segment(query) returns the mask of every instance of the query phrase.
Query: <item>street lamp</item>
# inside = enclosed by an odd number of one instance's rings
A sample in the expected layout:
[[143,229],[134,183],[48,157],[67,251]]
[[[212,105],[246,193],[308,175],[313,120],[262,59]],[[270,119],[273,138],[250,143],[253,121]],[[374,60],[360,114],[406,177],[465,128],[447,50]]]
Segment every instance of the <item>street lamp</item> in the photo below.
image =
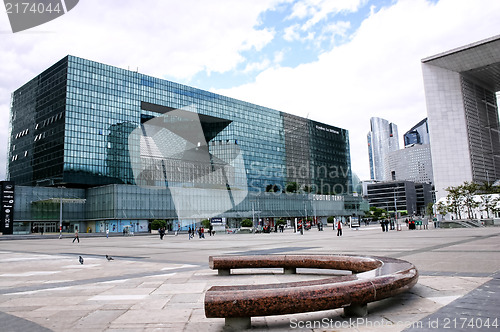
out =
[[61,186],[57,188],[61,189],[60,190],[60,213],[59,224],[60,232],[59,239],[63,238],[62,237],[62,218],[63,198],[62,196],[63,190],[66,187],[62,186]]

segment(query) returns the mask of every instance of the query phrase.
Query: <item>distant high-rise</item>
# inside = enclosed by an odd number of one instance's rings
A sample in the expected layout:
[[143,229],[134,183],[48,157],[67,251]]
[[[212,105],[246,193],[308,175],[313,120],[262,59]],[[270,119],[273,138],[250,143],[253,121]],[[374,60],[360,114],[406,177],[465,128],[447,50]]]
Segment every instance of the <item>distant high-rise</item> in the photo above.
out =
[[426,58],[422,60],[422,65],[431,143],[434,179],[438,198],[446,196],[446,187],[460,185],[465,181],[482,183],[487,182],[491,183],[500,178],[500,127],[496,92],[500,91],[500,35],[491,38]]
[[404,140],[405,148],[396,151],[392,151],[385,157],[385,177],[387,180],[410,181],[421,183],[433,183],[432,161],[427,119],[424,119],[414,126],[404,134]]
[[386,180],[391,180],[386,178],[385,165],[385,159],[389,152],[398,150],[399,146],[397,126],[382,118],[372,117],[370,120],[370,131],[367,136],[370,167],[370,173],[371,179],[383,181]]
[[428,126],[427,117],[417,124],[404,134],[404,140],[405,148],[413,144],[428,144],[430,143]]

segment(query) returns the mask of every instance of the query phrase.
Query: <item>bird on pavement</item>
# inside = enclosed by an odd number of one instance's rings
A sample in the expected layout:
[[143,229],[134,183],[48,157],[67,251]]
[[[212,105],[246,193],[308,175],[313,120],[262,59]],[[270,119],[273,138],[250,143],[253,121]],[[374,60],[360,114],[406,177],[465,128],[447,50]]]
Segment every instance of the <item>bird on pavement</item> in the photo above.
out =
[[83,260],[82,256],[79,256],[79,260],[80,264],[83,264],[84,262],[84,258]]
[[107,255],[106,254],[106,258],[108,261],[115,260],[113,258]]

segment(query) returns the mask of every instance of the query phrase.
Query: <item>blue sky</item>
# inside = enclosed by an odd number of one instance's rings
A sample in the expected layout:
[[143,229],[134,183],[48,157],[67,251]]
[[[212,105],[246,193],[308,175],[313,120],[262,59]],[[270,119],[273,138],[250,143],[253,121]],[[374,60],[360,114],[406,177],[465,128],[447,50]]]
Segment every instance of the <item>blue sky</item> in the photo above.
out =
[[12,34],[6,13],[0,13],[0,141],[0,179],[5,177],[10,97],[12,92],[60,59],[69,54],[158,77],[167,79],[348,129],[350,136],[352,169],[363,179],[368,179],[369,171],[366,137],[370,117],[379,116],[397,124],[400,136],[427,115],[420,59],[500,34],[500,0],[252,0],[182,0],[82,0],[68,13],[50,22],[23,32]]
[[273,39],[260,49],[253,48],[241,52],[242,57],[246,60],[237,65],[235,69],[229,72],[219,73],[209,73],[205,71],[197,73],[191,80],[192,84],[204,85],[208,84],[219,89],[230,88],[234,86],[252,82],[258,72],[276,65],[293,68],[305,63],[316,61],[319,55],[349,41],[351,36],[359,27],[362,22],[369,17],[371,13],[393,4],[393,0],[372,0],[370,1],[351,1],[350,8],[340,8],[321,13],[322,1],[315,5],[309,5],[304,1],[288,1],[280,3],[275,7],[260,14],[255,29],[272,31]]

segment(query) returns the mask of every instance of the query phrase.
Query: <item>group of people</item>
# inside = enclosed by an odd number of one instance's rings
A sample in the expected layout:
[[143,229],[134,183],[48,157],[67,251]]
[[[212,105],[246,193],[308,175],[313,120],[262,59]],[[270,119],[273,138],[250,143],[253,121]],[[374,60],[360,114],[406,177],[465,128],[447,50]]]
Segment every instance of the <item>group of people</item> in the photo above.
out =
[[[188,230],[188,238],[189,240],[194,237],[196,233],[197,233],[200,239],[203,238],[205,238],[205,232],[204,227],[195,228],[189,227]],[[210,229],[210,235],[212,235],[212,231]]]
[[391,226],[391,230],[394,230],[395,228],[394,221],[392,220],[385,219],[380,221],[380,224],[383,232],[388,232],[389,230],[389,225]]

